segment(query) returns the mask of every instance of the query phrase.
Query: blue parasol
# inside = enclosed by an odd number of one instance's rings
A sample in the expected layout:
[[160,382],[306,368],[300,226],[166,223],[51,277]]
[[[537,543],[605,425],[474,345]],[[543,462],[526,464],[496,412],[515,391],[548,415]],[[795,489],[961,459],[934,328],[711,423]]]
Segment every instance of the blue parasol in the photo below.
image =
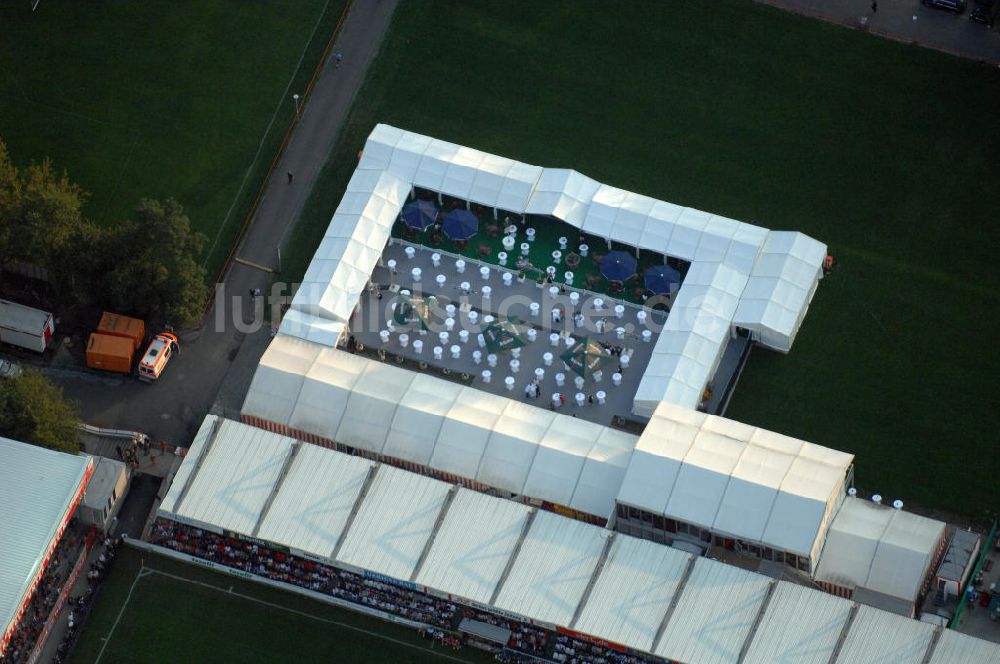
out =
[[637,261],[632,255],[625,252],[616,250],[610,252],[604,256],[600,263],[600,270],[603,276],[610,281],[624,282],[636,275]]
[[457,209],[447,214],[444,220],[443,227],[443,231],[451,240],[466,240],[474,236],[478,231],[479,220],[471,211],[463,209]]
[[438,211],[436,206],[430,201],[422,200],[418,200],[404,206],[402,210],[402,218],[407,227],[418,231],[422,231],[435,223]]
[[646,289],[657,294],[668,294],[675,291],[680,282],[680,275],[679,271],[667,265],[657,265],[649,268],[646,272],[644,278],[644,284]]

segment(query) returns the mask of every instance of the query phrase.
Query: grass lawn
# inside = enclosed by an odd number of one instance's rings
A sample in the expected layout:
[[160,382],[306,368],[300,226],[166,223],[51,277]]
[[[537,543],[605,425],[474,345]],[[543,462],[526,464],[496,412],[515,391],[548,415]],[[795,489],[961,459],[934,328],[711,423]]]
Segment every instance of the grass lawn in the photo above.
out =
[[857,455],[857,482],[888,497],[977,517],[997,508],[1000,462],[993,452],[1000,354],[991,350],[1000,300],[994,254],[999,214],[990,185],[1000,165],[1000,135],[988,129],[1000,105],[1000,72],[974,63],[783,12],[744,0],[723,0],[707,13],[702,3],[547,3],[402,1],[381,51],[285,255],[285,280],[300,277],[338,203],[365,136],[378,121],[536,164],[572,168],[612,185],[775,229],[801,230],[829,244],[841,267],[823,282],[790,356],[755,351],[727,415]]
[[112,663],[151,664],[185,662],[241,663],[252,662],[283,663],[332,661],[338,663],[405,662],[420,664],[439,662],[488,662],[493,660],[478,650],[429,650],[429,643],[418,638],[416,631],[234,577],[124,547],[113,572],[102,589],[71,660],[72,664]]
[[209,237],[204,257],[212,280],[223,263],[294,112],[291,93],[303,91],[340,16],[345,0],[298,0],[293,3],[247,2],[240,0],[206,0],[188,3],[62,2],[44,0],[33,14],[28,1],[0,3],[0,21],[5,36],[0,42],[0,135],[7,143],[16,164],[48,157],[92,195],[84,213],[101,224],[114,224],[128,217],[141,197],[176,198],[186,209],[195,228]]

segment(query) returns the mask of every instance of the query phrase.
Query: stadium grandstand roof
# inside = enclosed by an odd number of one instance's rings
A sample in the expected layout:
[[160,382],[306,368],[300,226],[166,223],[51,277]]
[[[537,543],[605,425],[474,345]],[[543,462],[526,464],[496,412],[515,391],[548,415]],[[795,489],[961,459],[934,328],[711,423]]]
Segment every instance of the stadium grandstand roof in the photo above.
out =
[[779,580],[744,659],[743,664],[773,664],[777,662],[794,662],[798,664],[825,664],[829,662],[841,637],[852,608],[852,602],[835,596],[818,593],[808,588]]
[[[337,517],[314,519],[308,542],[340,542],[338,550],[319,559],[384,575],[460,602],[462,598],[545,625],[560,626],[676,661],[737,662],[743,652],[748,662],[826,662],[837,651],[835,662],[921,662],[926,655],[933,664],[957,664],[1000,657],[1000,646],[945,631],[936,650],[931,638],[939,628],[720,563],[492,496],[480,494],[396,468],[351,457],[296,441],[289,452],[286,437],[233,422],[220,424],[217,417],[208,416],[157,514],[175,519],[174,510],[200,474],[199,467],[233,467],[217,492],[204,493],[203,526],[218,533],[230,527],[231,486],[254,486],[253,495],[269,494],[271,500],[246,502],[246,524],[269,523],[268,532],[280,540],[264,540],[299,553],[300,532],[296,524],[286,529],[270,522],[286,510],[277,506],[293,496],[315,497],[317,513],[330,503]],[[215,445],[209,440],[214,429],[236,442],[243,437],[247,445]],[[284,454],[292,460],[287,472],[277,476],[268,469]],[[311,509],[288,511],[290,520],[301,520]],[[342,516],[353,496],[355,501],[346,519]],[[260,539],[261,532],[236,531]],[[314,473],[299,469],[308,462]]]
[[525,537],[512,567],[494,603],[499,608],[512,612],[530,615],[550,624],[567,625],[571,623],[604,550],[611,533],[595,526],[540,510],[536,515],[531,528]]
[[503,574],[507,562],[513,554],[528,522],[531,510],[528,506],[511,501],[499,500],[481,493],[460,489],[455,497],[436,535],[426,558],[415,580],[417,584],[436,588],[449,587],[454,594],[487,605]]
[[843,487],[853,456],[765,430],[662,402],[658,407],[635,448],[617,498],[618,502],[735,537],[815,559],[827,525],[843,495]]
[[662,621],[692,561],[690,554],[646,540],[617,536],[612,544],[600,575],[587,602],[572,628],[617,643],[629,643],[646,652],[651,652]]
[[827,538],[815,575],[817,581],[850,589],[861,587],[889,597],[905,600],[911,605],[916,600],[929,569],[943,545],[946,525],[942,522],[854,497],[847,496],[827,534]]
[[656,648],[655,654],[673,660],[711,664],[735,664],[761,610],[773,582],[766,577],[748,573],[740,568],[698,557],[668,624]]
[[[884,664],[889,661],[895,664],[921,664],[931,644],[935,629],[931,624],[922,622],[864,605],[859,605],[856,616],[844,641],[837,661],[855,664]],[[993,649],[1000,653],[1000,645]]]
[[29,594],[46,563],[49,555],[83,493],[93,469],[93,461],[89,457],[72,455],[0,437],[0,532],[4,546],[0,560],[0,653]]

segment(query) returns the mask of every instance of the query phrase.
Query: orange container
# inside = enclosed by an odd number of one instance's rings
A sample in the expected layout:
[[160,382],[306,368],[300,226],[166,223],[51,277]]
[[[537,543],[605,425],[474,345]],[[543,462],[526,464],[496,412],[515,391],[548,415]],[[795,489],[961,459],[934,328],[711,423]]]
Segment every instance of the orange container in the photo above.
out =
[[133,342],[133,351],[141,346],[144,340],[145,332],[144,321],[110,312],[104,312],[97,329],[97,334],[116,336],[131,339]]
[[129,338],[104,334],[93,333],[90,337],[87,348],[87,364],[90,368],[122,373],[130,373],[134,351],[133,341]]

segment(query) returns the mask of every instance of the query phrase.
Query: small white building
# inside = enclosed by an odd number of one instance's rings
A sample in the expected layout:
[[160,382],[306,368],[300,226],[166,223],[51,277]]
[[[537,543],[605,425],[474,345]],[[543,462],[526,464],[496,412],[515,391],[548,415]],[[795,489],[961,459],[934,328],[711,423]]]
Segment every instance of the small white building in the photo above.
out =
[[106,534],[111,533],[111,525],[122,505],[127,494],[131,478],[131,473],[127,465],[121,461],[104,457],[92,456],[94,463],[94,471],[77,512],[82,522],[93,525]]

